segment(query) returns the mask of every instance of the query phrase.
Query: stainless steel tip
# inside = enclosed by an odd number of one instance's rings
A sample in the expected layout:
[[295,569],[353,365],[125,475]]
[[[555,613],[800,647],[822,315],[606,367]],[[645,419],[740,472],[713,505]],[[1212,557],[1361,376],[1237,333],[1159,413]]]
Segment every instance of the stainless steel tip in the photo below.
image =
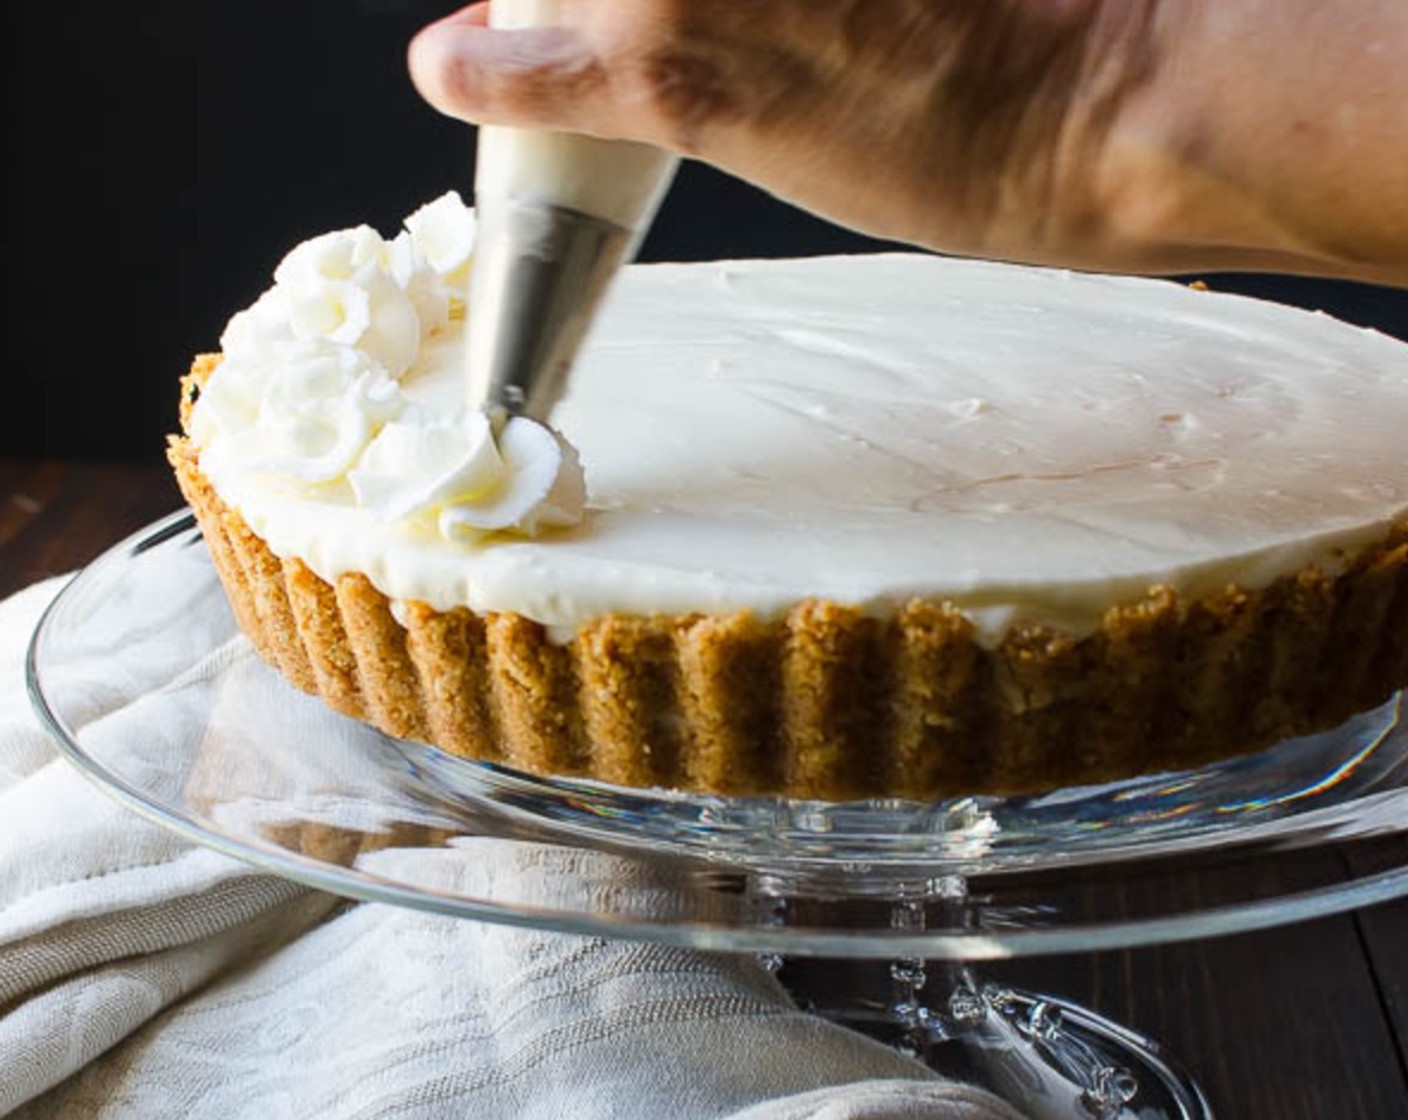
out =
[[545,421],[566,388],[571,364],[610,281],[634,247],[632,232],[603,219],[550,204],[491,198],[480,202],[467,315],[468,403],[500,417],[519,414]]

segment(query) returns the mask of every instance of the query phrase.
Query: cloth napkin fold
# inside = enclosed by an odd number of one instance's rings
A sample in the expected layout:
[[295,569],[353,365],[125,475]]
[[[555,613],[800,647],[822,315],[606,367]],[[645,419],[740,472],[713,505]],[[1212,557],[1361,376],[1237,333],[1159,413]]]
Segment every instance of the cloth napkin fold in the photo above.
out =
[[[523,929],[340,900],[191,844],[106,797],[63,760],[30,711],[22,675],[28,636],[62,581],[47,581],[0,604],[0,1114],[27,1118],[80,1117],[441,1118],[733,1117],[739,1120],[1012,1120],[1017,1114],[984,1092],[943,1080],[895,1051],[798,1010],[775,979],[751,958]],[[491,867],[481,848],[392,848],[362,856],[374,869],[465,890]],[[116,740],[155,733],[144,708],[109,703],[94,682],[93,715]],[[571,874],[575,869],[545,859],[532,874]]]

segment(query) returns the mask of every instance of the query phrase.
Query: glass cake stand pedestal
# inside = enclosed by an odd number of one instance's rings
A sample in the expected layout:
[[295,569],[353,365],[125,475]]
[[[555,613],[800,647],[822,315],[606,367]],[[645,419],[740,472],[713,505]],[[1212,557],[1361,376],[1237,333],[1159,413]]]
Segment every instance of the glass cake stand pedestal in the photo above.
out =
[[297,692],[261,662],[237,631],[192,516],[177,513],[110,549],[64,588],[36,629],[27,669],[34,705],[69,759],[99,786],[141,814],[193,840],[325,891],[479,920],[759,955],[803,1005],[918,1055],[935,1068],[988,1086],[1034,1120],[1188,1120],[1212,1115],[1198,1088],[1153,1041],[1059,998],[984,983],[981,961],[1130,947],[1263,928],[1408,895],[1408,738],[1398,697],[1336,729],[1203,769],[1024,797],[963,797],[928,806],[889,800],[850,804],[687,795],[527,776],[385,737]]

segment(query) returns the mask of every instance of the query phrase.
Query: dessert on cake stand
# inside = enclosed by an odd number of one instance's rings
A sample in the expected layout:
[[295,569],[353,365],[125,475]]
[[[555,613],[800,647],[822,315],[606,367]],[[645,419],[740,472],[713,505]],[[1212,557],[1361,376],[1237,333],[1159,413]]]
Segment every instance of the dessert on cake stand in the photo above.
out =
[[[1025,797],[966,797],[926,806],[897,802],[846,804],[684,795],[533,778],[389,739],[296,693],[260,661],[237,631],[192,517],[181,513],[150,526],[100,557],[61,593],[37,629],[28,659],[35,706],[70,759],[111,795],[189,838],[321,889],[469,918],[761,955],[801,1003],[919,1055],[936,1068],[986,1084],[1036,1120],[1154,1120],[1212,1115],[1199,1090],[1152,1041],[1064,1000],[984,982],[981,962],[1021,956],[1128,947],[1271,926],[1408,895],[1408,737],[1397,698],[1331,731],[1195,771]],[[405,853],[472,851],[476,874],[451,886]],[[116,734],[102,715],[139,702],[149,735]]]

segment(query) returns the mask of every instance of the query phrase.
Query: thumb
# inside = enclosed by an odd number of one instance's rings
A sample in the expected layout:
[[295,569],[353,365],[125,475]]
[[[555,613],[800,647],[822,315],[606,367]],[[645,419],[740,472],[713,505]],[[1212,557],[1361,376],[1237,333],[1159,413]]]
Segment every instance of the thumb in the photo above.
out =
[[468,122],[592,132],[589,123],[603,118],[608,89],[604,71],[584,37],[569,27],[550,27],[520,30],[501,30],[488,27],[488,2],[476,3],[424,28],[411,42],[408,52],[409,73],[419,93],[439,112]]

